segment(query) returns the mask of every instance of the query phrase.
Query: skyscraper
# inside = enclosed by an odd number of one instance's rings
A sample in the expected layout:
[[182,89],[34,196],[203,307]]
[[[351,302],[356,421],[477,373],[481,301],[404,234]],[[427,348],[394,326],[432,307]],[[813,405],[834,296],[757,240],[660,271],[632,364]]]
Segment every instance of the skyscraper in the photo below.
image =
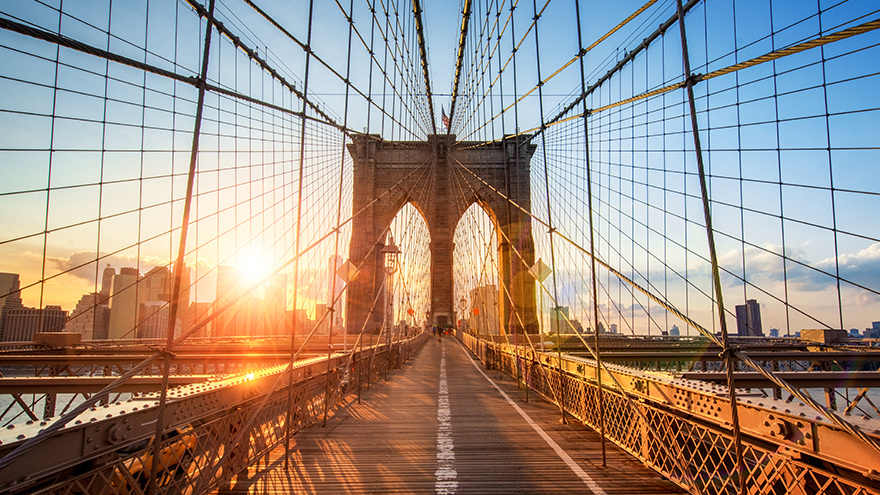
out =
[[64,328],[64,332],[71,332],[80,333],[83,340],[103,339],[107,337],[107,325],[109,322],[109,309],[100,292],[92,292],[81,297],[71,315]]
[[171,272],[165,267],[157,266],[147,272],[143,278],[138,292],[139,298],[142,303],[148,301],[161,301],[168,302],[172,296],[173,286],[173,278]]
[[265,331],[267,335],[280,335],[287,334],[286,327],[286,314],[287,296],[286,292],[287,276],[283,273],[278,273],[270,278],[266,287],[265,294],[265,307],[266,317]]
[[735,306],[737,323],[737,332],[739,336],[764,336],[761,322],[760,307],[755,299],[748,299],[745,305],[739,305]]
[[116,276],[116,270],[108,263],[106,267],[103,271],[102,278],[102,283],[100,291],[103,301],[110,297],[111,292],[112,284],[112,279],[115,274]]
[[[217,267],[217,277],[215,306],[215,311],[219,310],[231,302],[238,300],[241,292],[241,273],[236,267],[227,265],[221,265]],[[236,318],[240,308],[240,300],[239,303],[233,305],[217,317],[214,321],[212,337],[238,335],[240,334],[237,325],[239,318]]]
[[138,289],[139,273],[136,268],[125,267],[120,269],[120,273],[113,276],[110,303],[110,320],[108,328],[108,339],[137,338],[133,330],[138,321],[138,312],[139,306]]
[[69,312],[63,310],[58,306],[47,305],[44,309],[19,307],[8,311],[3,341],[14,342],[24,342],[31,341],[36,332],[62,332]]
[[3,337],[7,314],[10,309],[22,308],[19,274],[9,273],[0,273],[0,340],[5,340]]
[[[492,335],[499,335],[501,326],[498,317],[498,308],[497,304],[498,290],[495,285],[478,286],[471,290],[469,294],[472,308],[468,324],[470,329],[475,330],[480,333]],[[475,315],[473,309],[477,310]]]
[[[140,305],[141,318],[139,322],[138,331],[138,338],[166,338],[167,334],[170,315],[170,303],[162,301],[147,301]],[[174,336],[179,336],[181,333],[181,318],[175,318]]]

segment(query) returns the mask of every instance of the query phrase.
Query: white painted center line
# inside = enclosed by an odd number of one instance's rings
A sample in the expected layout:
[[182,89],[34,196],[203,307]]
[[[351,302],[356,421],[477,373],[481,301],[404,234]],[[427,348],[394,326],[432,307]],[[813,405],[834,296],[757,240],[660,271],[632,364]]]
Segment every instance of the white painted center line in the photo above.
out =
[[[527,413],[520,408],[516,402],[507,395],[498,385],[493,382],[473,359],[467,349],[459,342],[459,345],[471,362],[480,373],[507,401],[556,453],[577,476],[581,478],[584,483],[589,490],[596,495],[607,495],[595,481],[539,426],[535,423]],[[445,372],[441,375],[445,377]]]
[[438,409],[437,418],[439,423],[437,438],[437,452],[436,457],[438,466],[435,475],[436,479],[435,488],[437,494],[450,495],[455,493],[458,487],[454,448],[452,436],[451,413],[449,405],[445,350],[445,340],[441,348],[440,372],[438,398]]

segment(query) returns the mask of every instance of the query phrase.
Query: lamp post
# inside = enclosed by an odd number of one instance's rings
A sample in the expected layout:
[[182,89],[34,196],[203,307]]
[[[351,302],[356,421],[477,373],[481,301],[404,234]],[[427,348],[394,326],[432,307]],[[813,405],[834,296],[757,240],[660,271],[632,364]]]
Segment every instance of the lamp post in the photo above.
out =
[[466,311],[467,305],[467,301],[465,297],[462,297],[459,301],[459,307],[461,310],[461,318],[460,318],[462,322],[461,327],[462,332],[466,331],[467,322],[465,318],[467,314]]
[[386,344],[391,344],[391,332],[393,321],[393,311],[394,307],[393,298],[393,276],[397,269],[398,257],[400,251],[394,242],[392,234],[388,233],[388,243],[380,250],[384,257],[384,267],[386,276],[385,287],[385,304],[384,325],[386,329]]

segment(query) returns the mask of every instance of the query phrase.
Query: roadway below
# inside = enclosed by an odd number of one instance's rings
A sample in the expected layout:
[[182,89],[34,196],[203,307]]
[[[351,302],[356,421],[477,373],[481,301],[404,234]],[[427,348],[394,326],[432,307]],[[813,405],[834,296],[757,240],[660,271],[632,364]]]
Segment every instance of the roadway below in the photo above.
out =
[[500,377],[497,371],[487,372],[455,338],[445,338],[442,344],[429,340],[404,367],[389,374],[387,382],[379,381],[363,392],[360,405],[353,394],[329,417],[326,428],[316,423],[292,437],[290,470],[285,469],[284,448],[278,448],[254,467],[214,493],[229,494],[348,493],[541,493],[664,494],[685,492],[614,445],[607,442],[607,467],[602,468],[599,435],[575,421],[561,425],[559,409],[530,393],[530,402],[509,376]]

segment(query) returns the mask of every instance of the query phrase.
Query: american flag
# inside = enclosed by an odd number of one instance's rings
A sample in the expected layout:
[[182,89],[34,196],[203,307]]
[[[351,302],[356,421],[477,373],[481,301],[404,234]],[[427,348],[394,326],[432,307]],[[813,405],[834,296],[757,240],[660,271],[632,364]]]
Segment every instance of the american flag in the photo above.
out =
[[445,112],[445,110],[441,105],[441,118],[443,126],[446,128],[447,132],[449,131],[450,122],[449,118]]

